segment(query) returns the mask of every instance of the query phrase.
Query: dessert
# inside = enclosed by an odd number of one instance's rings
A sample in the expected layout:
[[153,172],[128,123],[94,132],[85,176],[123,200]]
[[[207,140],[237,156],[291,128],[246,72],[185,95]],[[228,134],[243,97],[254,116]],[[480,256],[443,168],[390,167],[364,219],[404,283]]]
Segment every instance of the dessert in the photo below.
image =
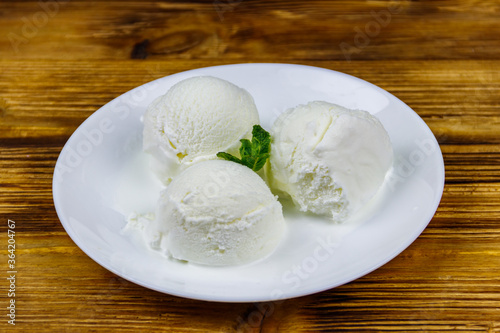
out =
[[241,138],[250,138],[253,124],[259,124],[259,115],[252,96],[245,90],[227,81],[218,78],[207,76],[200,76],[186,79],[172,86],[165,95],[158,97],[149,107],[144,117],[143,144],[143,149],[152,156],[152,169],[162,182],[168,184],[174,176],[194,163],[205,160],[215,159],[218,152],[223,151],[237,155]]
[[352,110],[327,102],[315,101],[286,111],[276,120],[271,130],[273,139],[270,158],[270,166],[267,170],[270,186],[282,195],[290,196],[300,210],[328,216],[337,221],[344,221],[372,198],[382,184],[386,175],[392,164],[393,154],[390,138],[383,126],[377,118],[366,111]]
[[285,223],[282,212],[282,206],[262,179],[248,167],[233,162],[221,160],[211,160],[197,163],[176,176],[160,195],[155,219],[146,227],[145,234],[146,240],[150,247],[174,258],[195,263],[215,266],[244,264],[266,256],[276,248],[285,233]]

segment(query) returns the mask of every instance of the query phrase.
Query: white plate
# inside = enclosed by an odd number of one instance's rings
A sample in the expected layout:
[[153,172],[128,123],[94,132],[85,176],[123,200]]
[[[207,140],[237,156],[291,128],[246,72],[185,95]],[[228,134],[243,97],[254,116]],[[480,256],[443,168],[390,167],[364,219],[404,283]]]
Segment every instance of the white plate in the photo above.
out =
[[[67,233],[82,250],[99,264],[123,278],[148,288],[174,295],[203,300],[233,302],[268,301],[301,296],[329,289],[347,283],[372,271],[394,258],[415,240],[429,223],[439,204],[444,184],[444,165],[438,143],[430,130],[418,115],[393,95],[365,81],[342,73],[315,67],[284,64],[243,64],[203,68],[180,73],[159,79],[127,92],[99,109],[78,128],[65,145],[56,164],[53,182],[53,198],[58,215]],[[154,210],[159,185],[149,174],[141,152],[142,124],[140,119],[150,102],[180,80],[197,75],[210,75],[225,79],[249,91],[253,96],[260,113],[262,127],[269,129],[278,114],[289,108],[315,100],[323,100],[347,107],[367,110],[381,120],[390,135],[395,151],[394,169],[376,198],[359,214],[344,224],[333,224],[325,219],[296,212],[293,208],[285,208],[288,231],[285,239],[271,256],[251,264],[233,267],[207,267],[172,261],[150,252],[135,238],[122,233],[128,214],[134,211],[141,213]]]

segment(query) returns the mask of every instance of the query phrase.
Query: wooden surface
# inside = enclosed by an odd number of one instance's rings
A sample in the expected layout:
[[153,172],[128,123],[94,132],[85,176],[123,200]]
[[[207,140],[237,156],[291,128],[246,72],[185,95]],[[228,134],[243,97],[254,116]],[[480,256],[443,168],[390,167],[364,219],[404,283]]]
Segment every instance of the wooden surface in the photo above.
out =
[[[253,1],[249,0],[205,1],[9,1],[0,2],[0,268],[2,279],[0,297],[0,331],[41,332],[318,332],[500,332],[500,1],[354,1]],[[409,248],[381,268],[353,282],[325,292],[276,303],[260,304],[230,304],[203,302],[170,296],[140,287],[112,274],[85,255],[64,232],[53,206],[51,187],[53,170],[58,154],[73,131],[92,113],[113,98],[141,84],[179,71],[214,65],[247,62],[285,62],[319,66],[351,74],[378,85],[402,99],[420,115],[437,136],[445,159],[446,181],[442,202],[426,230]],[[7,324],[8,304],[7,219],[16,221],[16,326]]]

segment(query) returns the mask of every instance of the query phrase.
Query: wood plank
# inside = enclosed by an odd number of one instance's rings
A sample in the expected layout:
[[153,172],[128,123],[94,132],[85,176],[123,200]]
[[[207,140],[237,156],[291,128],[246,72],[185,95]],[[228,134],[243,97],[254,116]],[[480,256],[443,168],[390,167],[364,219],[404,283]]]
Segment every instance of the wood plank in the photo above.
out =
[[[119,329],[125,332],[135,330],[168,327],[173,330],[185,331],[196,320],[196,330],[231,331],[235,329],[296,332],[316,329],[361,330],[365,327],[382,330],[400,329],[425,330],[439,329],[465,331],[473,326],[477,329],[498,328],[491,320],[499,315],[500,280],[499,276],[500,244],[495,240],[482,240],[480,244],[475,239],[461,238],[442,240],[420,238],[398,257],[380,269],[354,282],[326,292],[291,300],[263,305],[245,304],[209,303],[183,299],[154,292],[128,282],[101,268],[74,246],[65,233],[52,233],[49,237],[27,232],[20,234],[27,240],[19,251],[20,258],[19,275],[24,287],[17,298],[22,305],[20,323],[40,324],[42,328],[55,329],[69,326],[65,318],[72,318],[71,327],[78,330],[92,329]],[[268,309],[264,322],[258,320],[258,312]],[[489,253],[490,260],[484,261],[484,253]],[[71,286],[62,292],[63,286]]]
[[500,3],[493,0],[482,1],[464,0],[459,4],[445,0],[433,1],[412,1],[406,0],[384,1],[265,1],[243,1],[239,0],[186,2],[182,1],[93,1],[90,7],[86,1],[51,0],[40,2],[53,4],[41,6],[39,1],[10,1],[0,4],[2,19],[0,23],[0,59],[129,59],[133,57],[158,59],[246,59],[329,60],[438,59],[498,59],[500,48],[498,41]]
[[[80,124],[97,109],[122,93],[154,79],[185,70],[212,65],[231,63],[227,60],[215,62],[201,61],[130,61],[102,61],[98,63],[77,61],[34,61],[29,63],[10,61],[0,62],[3,79],[0,83],[1,98],[0,140],[31,140],[63,143]],[[500,105],[497,98],[500,93],[500,61],[375,61],[349,63],[344,61],[336,62],[326,61],[322,62],[303,62],[307,64],[337,70],[369,81],[391,92],[409,105],[425,120],[440,142],[444,144],[461,143],[500,143]]]
[[[465,233],[466,237],[471,237],[470,232],[485,233],[485,236],[492,237],[499,232],[497,223],[500,219],[500,176],[499,159],[500,149],[499,145],[464,146],[460,145],[441,145],[446,167],[446,184],[442,200],[434,219],[440,224],[431,223],[429,227],[435,232],[440,228],[447,232]],[[62,146],[56,145],[42,147],[32,144],[13,147],[3,147],[0,153],[0,168],[5,171],[0,174],[0,183],[3,189],[0,193],[0,213],[30,221],[22,226],[28,231],[36,230],[55,231],[62,231],[54,212],[51,192],[53,168]],[[470,175],[461,175],[471,169]],[[463,165],[467,165],[469,169],[463,170]],[[434,233],[432,237],[438,236]]]

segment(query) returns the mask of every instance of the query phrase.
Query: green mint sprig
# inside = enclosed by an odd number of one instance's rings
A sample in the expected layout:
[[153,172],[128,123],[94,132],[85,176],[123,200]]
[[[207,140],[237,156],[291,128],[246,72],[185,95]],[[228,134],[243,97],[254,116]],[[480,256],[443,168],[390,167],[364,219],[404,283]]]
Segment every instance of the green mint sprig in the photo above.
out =
[[226,152],[221,152],[217,153],[217,157],[244,165],[255,171],[260,170],[265,164],[270,155],[271,141],[271,135],[259,125],[254,125],[252,132],[252,140],[244,139],[240,139],[241,145],[239,150],[241,158],[238,158]]

